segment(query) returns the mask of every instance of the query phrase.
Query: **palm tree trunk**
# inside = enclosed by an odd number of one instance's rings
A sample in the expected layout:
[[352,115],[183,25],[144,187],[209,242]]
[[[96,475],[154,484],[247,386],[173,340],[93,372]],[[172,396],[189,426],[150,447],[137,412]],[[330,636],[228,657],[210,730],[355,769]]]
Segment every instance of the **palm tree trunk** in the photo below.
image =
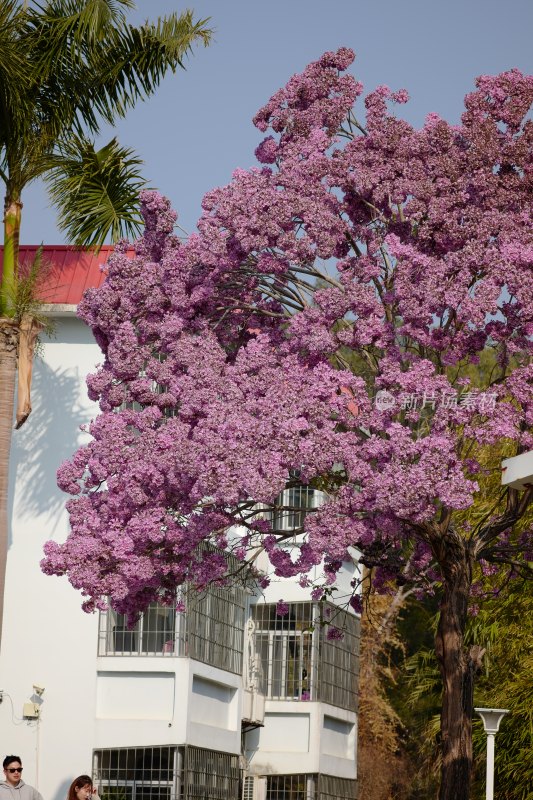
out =
[[5,202],[4,227],[4,245],[2,279],[0,290],[0,646],[3,620],[6,569],[9,540],[8,511],[9,466],[13,423],[13,412],[20,330],[18,322],[12,318],[15,314],[15,288],[18,266],[19,242],[22,203],[9,192]]
[[15,301],[15,288],[18,266],[19,242],[22,204],[18,198],[6,198],[4,220],[4,245],[2,279],[0,290],[0,314],[10,317],[14,315]]
[[439,800],[469,800],[472,769],[472,728],[474,673],[472,660],[466,653],[463,642],[467,616],[471,577],[467,554],[463,548],[462,554],[449,552],[443,590],[444,594],[440,609],[439,623],[436,638],[436,653],[440,668],[443,684],[443,692],[441,716],[441,741],[442,761]]
[[2,629],[6,565],[9,539],[8,518],[8,484],[10,451],[13,426],[13,415],[14,397],[17,368],[17,353],[19,333],[18,325],[12,319],[0,318],[0,645]]

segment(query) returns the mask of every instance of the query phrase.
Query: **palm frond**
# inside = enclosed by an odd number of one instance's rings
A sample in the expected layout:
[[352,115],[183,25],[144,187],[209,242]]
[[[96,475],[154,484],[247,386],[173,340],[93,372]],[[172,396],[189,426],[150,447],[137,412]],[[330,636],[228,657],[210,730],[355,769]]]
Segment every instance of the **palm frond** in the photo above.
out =
[[[87,94],[90,98],[90,107],[110,123],[118,116],[122,116],[140,99],[144,99],[153,93],[168,70],[175,71],[178,66],[184,69],[184,57],[192,52],[193,45],[200,42],[207,46],[213,33],[207,26],[207,20],[194,21],[191,10],[179,15],[175,14],[159,19],[156,24],[146,24],[138,28],[128,26],[109,39],[107,51],[102,48],[92,51],[88,66]],[[86,121],[86,109],[80,106],[80,114]]]
[[59,225],[75,244],[86,246],[101,246],[109,236],[114,242],[125,236],[130,237],[135,236],[141,228],[138,196],[145,183],[139,169],[142,162],[131,149],[122,147],[115,138],[99,150],[95,150],[94,143],[80,136],[71,136],[61,147],[58,153],[54,156],[52,169],[45,175],[52,201],[60,213]]
[[19,122],[22,116],[26,115],[28,110],[28,101],[27,92],[30,82],[31,71],[28,64],[27,55],[20,46],[20,36],[23,25],[18,3],[14,0],[4,0],[0,5],[0,159],[5,163],[5,151],[10,141],[20,135]]
[[42,7],[38,7],[27,26],[26,45],[31,52],[38,72],[47,77],[43,84],[42,102],[49,100],[48,107],[55,108],[60,102],[69,128],[76,120],[78,134],[85,125],[93,132],[99,131],[99,117],[111,124],[139,100],[152,94],[168,70],[176,71],[177,66],[183,67],[183,60],[197,42],[208,44],[212,34],[205,20],[195,21],[191,10],[161,18],[154,24],[146,23],[140,27],[127,25],[121,6],[131,7],[131,0],[86,0],[82,4],[75,0],[55,0]]
[[39,66],[45,69],[62,50],[74,61],[83,58],[88,47],[93,47],[105,39],[113,28],[120,29],[126,25],[126,17],[124,9],[136,7],[133,0],[51,0],[44,4],[34,3],[28,13],[27,34],[32,35],[37,45],[39,39],[46,38],[39,49],[37,55]]

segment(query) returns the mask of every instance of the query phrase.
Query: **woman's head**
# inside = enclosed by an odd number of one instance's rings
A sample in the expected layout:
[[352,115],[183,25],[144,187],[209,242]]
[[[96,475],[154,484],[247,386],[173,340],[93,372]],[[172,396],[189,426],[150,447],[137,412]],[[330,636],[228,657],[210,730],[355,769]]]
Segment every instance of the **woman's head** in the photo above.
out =
[[74,780],[70,786],[67,800],[91,800],[93,789],[93,785],[91,777],[87,775],[81,775]]

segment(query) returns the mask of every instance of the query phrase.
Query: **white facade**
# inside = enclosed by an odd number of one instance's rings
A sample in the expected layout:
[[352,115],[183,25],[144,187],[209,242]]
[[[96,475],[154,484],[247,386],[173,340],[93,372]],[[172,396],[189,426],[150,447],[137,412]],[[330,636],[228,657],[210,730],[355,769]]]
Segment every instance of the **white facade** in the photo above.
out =
[[[55,476],[58,466],[74,452],[85,436],[78,428],[97,411],[86,396],[85,377],[102,358],[89,330],[72,315],[57,319],[57,331],[36,361],[32,397],[34,410],[24,428],[14,433],[11,457],[10,533],[2,649],[0,656],[0,726],[3,755],[18,754],[24,765],[24,780],[40,790],[45,800],[64,800],[71,780],[79,774],[93,772],[103,800],[188,800],[244,797],[248,800],[312,800],[355,797],[357,720],[355,687],[357,620],[350,616],[352,656],[341,653],[344,672],[336,665],[335,643],[327,643],[324,626],[317,625],[318,606],[309,603],[308,592],[289,580],[273,583],[263,598],[247,598],[242,607],[235,605],[233,652],[192,644],[192,628],[177,629],[188,620],[172,620],[168,632],[154,610],[154,621],[130,635],[116,620],[82,613],[79,596],[65,580],[42,575],[39,565],[45,540],[65,540],[68,529],[64,495],[57,489]],[[291,606],[288,618],[277,618],[271,605],[282,599]],[[200,610],[195,625],[210,615]],[[220,637],[222,623],[209,629]],[[354,567],[344,572],[347,585]],[[219,668],[224,658],[232,668]]]

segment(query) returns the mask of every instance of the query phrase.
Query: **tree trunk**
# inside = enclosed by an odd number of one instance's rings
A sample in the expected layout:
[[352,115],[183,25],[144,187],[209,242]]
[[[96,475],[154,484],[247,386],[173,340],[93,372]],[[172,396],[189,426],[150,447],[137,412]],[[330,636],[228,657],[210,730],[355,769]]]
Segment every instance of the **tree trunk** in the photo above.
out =
[[13,425],[13,415],[14,397],[17,368],[17,352],[19,332],[17,324],[12,319],[0,318],[0,644],[1,644],[6,566],[9,539],[8,522],[8,486],[10,450]]
[[19,332],[18,361],[18,383],[16,417],[15,429],[19,429],[24,424],[31,412],[31,389],[33,362],[35,349],[39,333],[43,326],[32,317],[25,314],[20,321]]
[[444,569],[444,595],[441,603],[439,623],[436,638],[436,653],[440,668],[443,684],[443,692],[441,716],[441,745],[442,761],[439,800],[469,800],[472,768],[472,730],[473,696],[475,665],[472,656],[466,653],[463,644],[471,582],[471,566],[465,543],[458,544],[457,539],[448,553]]
[[4,205],[4,242],[2,272],[0,288],[0,647],[2,634],[6,569],[9,542],[8,509],[9,467],[13,418],[13,412],[19,339],[20,332],[18,323],[13,319],[15,315],[15,290],[18,267],[19,243],[22,204],[18,193],[14,192],[13,187],[8,187]]
[[22,204],[18,198],[11,196],[11,200],[6,197],[4,219],[4,245],[2,275],[0,290],[0,315],[10,317],[14,315],[15,299],[15,290],[18,267],[19,243]]

